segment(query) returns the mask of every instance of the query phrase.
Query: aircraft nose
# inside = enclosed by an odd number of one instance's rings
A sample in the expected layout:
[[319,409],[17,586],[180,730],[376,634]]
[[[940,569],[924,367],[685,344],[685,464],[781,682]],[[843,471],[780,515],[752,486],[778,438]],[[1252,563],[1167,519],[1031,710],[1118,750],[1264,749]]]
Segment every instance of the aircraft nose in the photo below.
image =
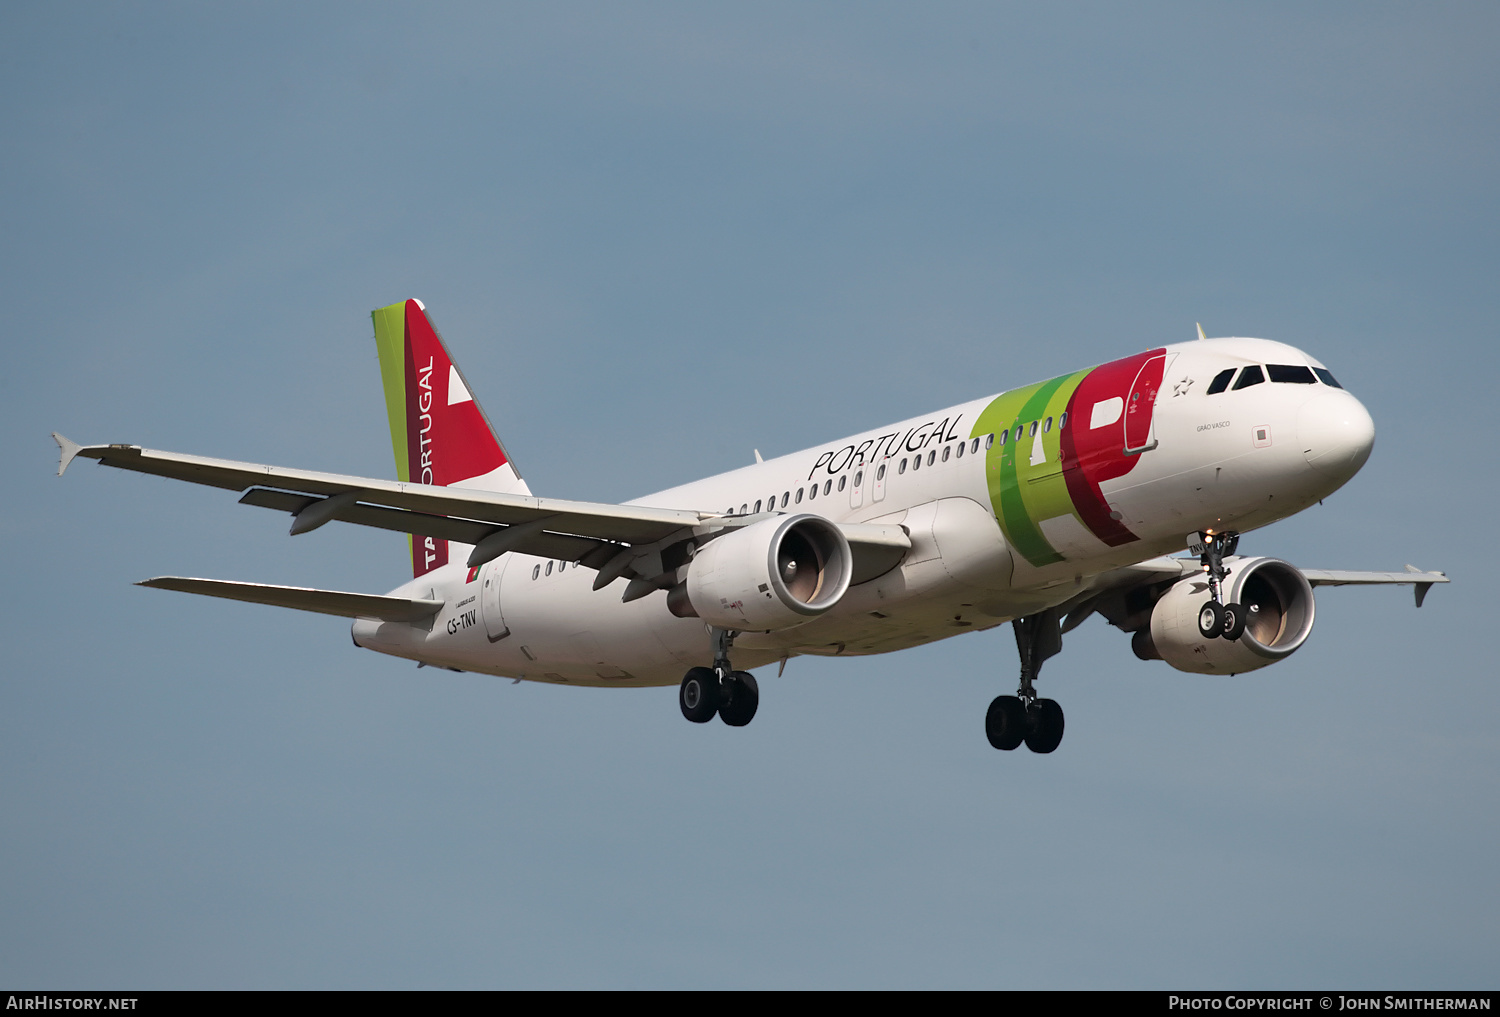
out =
[[1373,446],[1375,431],[1373,421],[1366,409],[1355,397],[1342,390],[1325,389],[1310,397],[1301,407],[1298,414],[1297,432],[1307,461],[1314,469],[1337,477],[1341,483],[1352,477],[1367,461]]

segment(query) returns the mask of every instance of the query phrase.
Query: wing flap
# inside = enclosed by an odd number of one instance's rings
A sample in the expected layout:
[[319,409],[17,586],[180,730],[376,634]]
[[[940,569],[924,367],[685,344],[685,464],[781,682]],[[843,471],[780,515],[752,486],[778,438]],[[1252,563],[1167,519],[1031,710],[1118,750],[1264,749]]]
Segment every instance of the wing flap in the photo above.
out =
[[[493,523],[384,507],[357,502],[336,510],[329,519],[399,532],[435,537],[476,546],[488,536],[508,530]],[[615,546],[589,538],[541,530],[514,544],[511,549],[524,553],[574,562],[600,546]],[[295,516],[322,499],[307,495],[258,487],[245,492],[239,503],[289,512]]]
[[417,622],[432,617],[444,606],[444,600],[419,600],[308,588],[230,581],[168,576],[150,579],[136,584],[144,587],[170,590],[346,617],[365,617],[388,621]]

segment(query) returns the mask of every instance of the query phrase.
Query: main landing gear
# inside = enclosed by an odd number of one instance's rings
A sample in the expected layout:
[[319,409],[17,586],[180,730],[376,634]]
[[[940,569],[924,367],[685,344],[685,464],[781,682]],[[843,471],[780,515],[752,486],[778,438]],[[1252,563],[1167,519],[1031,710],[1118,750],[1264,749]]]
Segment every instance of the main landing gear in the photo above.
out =
[[694,667],[685,674],[679,689],[679,704],[685,718],[695,723],[706,723],[716,715],[727,725],[737,727],[748,725],[757,711],[759,695],[756,679],[749,672],[732,670],[727,654],[733,640],[733,633],[716,628],[712,630],[714,655],[714,667]]
[[1016,696],[997,696],[990,705],[985,722],[986,735],[991,745],[998,750],[1015,750],[1023,741],[1031,751],[1042,754],[1050,753],[1058,747],[1065,731],[1063,710],[1055,701],[1037,697],[1033,684],[1043,662],[1061,650],[1061,629],[1059,612],[1054,608],[1035,615],[1015,619],[1013,623],[1021,664],[1021,680]]
[[1199,634],[1206,639],[1221,637],[1236,641],[1246,628],[1246,610],[1238,603],[1223,603],[1222,592],[1223,581],[1231,572],[1223,563],[1223,558],[1234,554],[1238,544],[1239,534],[1232,532],[1221,534],[1199,533],[1204,549],[1201,560],[1208,576],[1210,599],[1200,610],[1198,620]]

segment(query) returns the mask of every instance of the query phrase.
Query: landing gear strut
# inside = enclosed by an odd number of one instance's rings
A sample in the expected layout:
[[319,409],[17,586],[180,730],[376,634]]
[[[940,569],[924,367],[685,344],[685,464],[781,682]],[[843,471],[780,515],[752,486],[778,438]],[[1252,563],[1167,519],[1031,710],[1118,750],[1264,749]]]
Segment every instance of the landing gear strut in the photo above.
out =
[[706,723],[716,715],[728,726],[742,727],[750,723],[758,708],[758,684],[751,673],[733,670],[728,657],[735,632],[714,627],[711,631],[714,659],[713,668],[695,667],[687,672],[679,688],[679,704],[685,718],[696,723]]
[[1060,613],[1055,607],[1038,614],[1015,619],[1013,625],[1021,662],[1020,685],[1015,696],[998,696],[992,702],[986,716],[986,735],[992,746],[1000,750],[1013,750],[1023,742],[1034,752],[1043,754],[1053,752],[1060,743],[1064,730],[1063,710],[1054,700],[1037,698],[1033,683],[1045,660],[1061,650]]
[[1240,536],[1233,531],[1220,534],[1199,533],[1201,544],[1204,550],[1201,556],[1202,565],[1207,572],[1210,598],[1199,611],[1198,626],[1200,633],[1205,639],[1220,637],[1235,641],[1243,633],[1246,621],[1245,611],[1240,603],[1223,603],[1223,581],[1231,572],[1223,563],[1223,558],[1235,554]]

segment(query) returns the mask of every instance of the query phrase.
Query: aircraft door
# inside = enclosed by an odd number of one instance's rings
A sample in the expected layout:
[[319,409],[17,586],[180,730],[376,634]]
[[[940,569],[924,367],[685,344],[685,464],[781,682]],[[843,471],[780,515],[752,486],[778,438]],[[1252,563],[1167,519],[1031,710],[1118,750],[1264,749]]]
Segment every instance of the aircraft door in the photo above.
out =
[[885,494],[886,476],[889,466],[888,457],[883,457],[875,466],[874,478],[872,484],[872,501],[877,503],[883,501]]
[[483,566],[481,597],[481,605],[487,636],[490,642],[496,642],[511,634],[503,619],[500,595],[502,574],[513,555],[505,554]]
[[863,503],[863,487],[865,482],[866,466],[862,463],[855,467],[855,472],[853,476],[850,497],[850,508],[859,509]]
[[1124,414],[1125,454],[1139,454],[1156,448],[1158,443],[1155,430],[1154,413],[1160,389],[1163,383],[1167,356],[1163,354],[1152,357],[1138,370],[1126,400]]

